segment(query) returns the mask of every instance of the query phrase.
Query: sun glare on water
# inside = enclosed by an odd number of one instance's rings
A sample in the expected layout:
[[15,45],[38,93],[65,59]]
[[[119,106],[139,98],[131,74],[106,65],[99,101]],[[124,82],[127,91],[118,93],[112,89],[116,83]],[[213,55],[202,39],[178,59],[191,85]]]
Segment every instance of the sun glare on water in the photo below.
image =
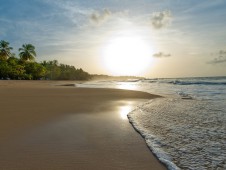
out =
[[112,74],[119,75],[138,75],[146,71],[151,62],[151,55],[152,51],[151,46],[140,37],[138,36],[131,35],[127,35],[125,36],[117,37],[110,40],[110,41],[104,49],[103,55],[104,59],[104,63],[106,67]]
[[127,116],[128,114],[132,109],[132,107],[128,105],[126,106],[122,106],[119,111],[119,112],[121,119],[126,120],[127,120]]

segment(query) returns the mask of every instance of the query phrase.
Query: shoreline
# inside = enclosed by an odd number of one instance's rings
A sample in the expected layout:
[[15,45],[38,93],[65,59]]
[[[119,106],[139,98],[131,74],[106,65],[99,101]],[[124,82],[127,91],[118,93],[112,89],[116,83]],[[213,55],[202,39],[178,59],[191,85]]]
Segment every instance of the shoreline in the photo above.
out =
[[[57,81],[34,81],[27,83],[29,81],[5,81],[0,82],[0,92],[2,100],[0,104],[1,111],[0,116],[0,142],[1,146],[0,161],[0,166],[4,169],[22,169],[26,168],[39,169],[133,169],[166,169],[151,152],[146,145],[144,139],[137,133],[128,120],[122,118],[140,103],[152,98],[161,97],[142,92],[128,90],[110,89],[77,88],[66,86],[61,87],[53,85],[60,83]],[[60,81],[61,83],[71,84],[67,81]]]

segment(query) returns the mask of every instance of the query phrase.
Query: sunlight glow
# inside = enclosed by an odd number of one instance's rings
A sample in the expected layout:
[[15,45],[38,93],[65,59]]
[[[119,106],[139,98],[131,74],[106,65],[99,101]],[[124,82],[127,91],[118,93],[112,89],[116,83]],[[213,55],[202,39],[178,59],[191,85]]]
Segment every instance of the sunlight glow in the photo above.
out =
[[122,107],[121,107],[119,112],[121,119],[126,120],[127,118],[127,114],[132,110],[131,106],[124,106]]
[[120,89],[133,90],[137,90],[138,89],[137,84],[132,83],[128,82],[130,83],[126,82],[121,82],[117,83],[116,87]]
[[138,75],[146,70],[150,64],[152,59],[151,54],[152,54],[152,50],[150,44],[144,41],[141,37],[134,35],[130,35],[126,34],[126,35],[119,37],[114,38],[110,40],[110,41],[104,49],[103,55],[104,59],[104,63],[106,67],[112,74],[119,75]]

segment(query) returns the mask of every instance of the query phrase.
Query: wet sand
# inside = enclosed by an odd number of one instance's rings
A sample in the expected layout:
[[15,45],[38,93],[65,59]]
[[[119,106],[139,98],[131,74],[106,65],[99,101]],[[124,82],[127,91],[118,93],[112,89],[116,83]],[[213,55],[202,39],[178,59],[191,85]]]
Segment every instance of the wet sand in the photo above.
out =
[[[54,170],[59,169],[81,169],[85,170],[98,169],[128,169],[157,170],[166,169],[154,156],[147,147],[143,139],[133,128],[129,123],[126,114],[138,104],[152,98],[159,97],[147,93],[127,90],[105,89],[78,88],[67,86],[54,86],[63,84],[65,82],[43,81],[0,81],[0,165],[0,169],[4,169],[8,170],[15,169],[19,170],[26,169]],[[65,84],[70,84],[74,82],[67,82]]]

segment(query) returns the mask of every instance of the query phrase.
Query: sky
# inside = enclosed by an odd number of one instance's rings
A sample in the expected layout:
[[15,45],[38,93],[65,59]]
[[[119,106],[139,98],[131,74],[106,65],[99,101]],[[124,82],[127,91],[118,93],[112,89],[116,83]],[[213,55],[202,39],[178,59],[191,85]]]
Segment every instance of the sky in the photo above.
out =
[[8,41],[14,49],[13,52],[18,54],[18,49],[24,44],[32,43],[36,48],[37,56],[36,61],[55,60],[65,64],[73,65],[77,68],[81,68],[92,74],[125,75],[132,75],[143,76],[152,78],[161,77],[190,77],[213,76],[226,76],[226,0],[220,0],[131,0],[0,0],[0,40]]

